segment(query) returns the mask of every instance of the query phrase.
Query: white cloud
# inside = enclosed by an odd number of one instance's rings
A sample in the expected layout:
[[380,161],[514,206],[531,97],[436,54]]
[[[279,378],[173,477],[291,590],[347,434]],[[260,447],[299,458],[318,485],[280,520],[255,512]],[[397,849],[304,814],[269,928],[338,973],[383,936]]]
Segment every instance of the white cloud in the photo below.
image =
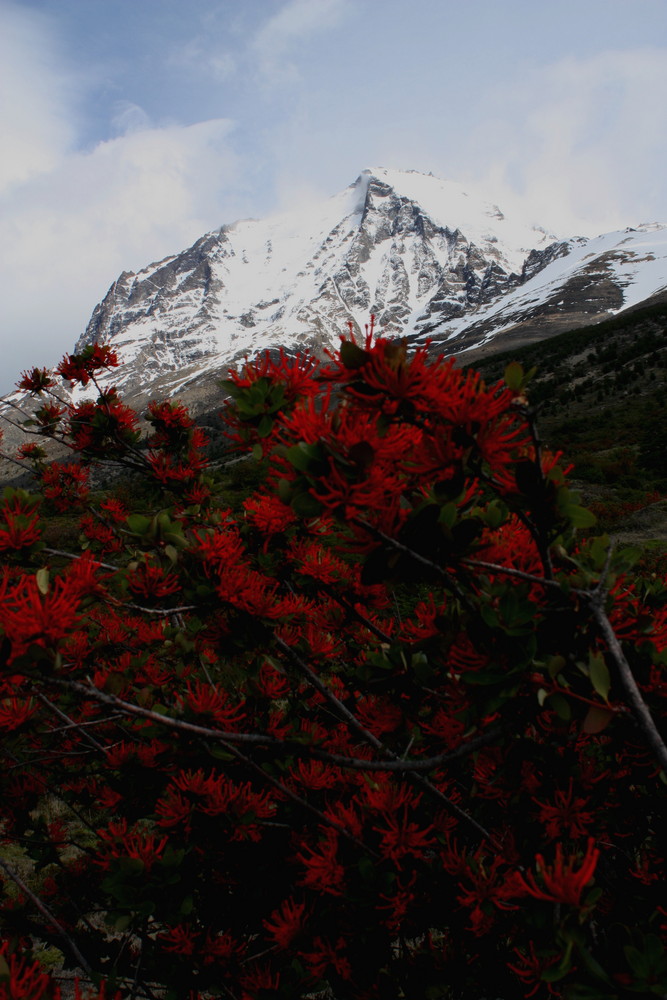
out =
[[338,25],[350,10],[349,0],[290,0],[263,25],[257,33],[251,45],[257,69],[269,84],[296,83],[300,78],[297,62],[293,57],[295,47],[306,44],[316,35]]
[[35,364],[51,364],[73,347],[97,303],[121,271],[138,268],[184,248],[208,230],[239,216],[245,181],[231,144],[232,121],[222,117],[188,126],[152,127],[145,110],[129,101],[118,104],[111,127],[121,134],[89,149],[77,149],[75,77],[62,64],[49,20],[8,4],[0,7],[0,86],[11,98],[2,111],[3,156],[0,161],[0,332],[3,359],[0,392],[8,391],[22,369]]
[[11,185],[52,169],[72,145],[74,134],[72,123],[74,79],[58,71],[48,19],[33,11],[6,3],[0,6],[0,125],[3,151],[0,160],[0,191]]
[[179,72],[185,70],[190,74],[204,75],[210,78],[218,84],[232,80],[239,70],[239,60],[238,55],[226,50],[220,40],[217,32],[213,31],[210,35],[197,35],[183,44],[174,47],[165,54],[165,61]]
[[115,112],[112,119],[112,124],[116,131],[121,134],[127,134],[147,130],[151,128],[151,123],[148,115],[142,107],[132,102],[126,101],[121,101],[116,103]]
[[[228,217],[215,218],[216,209],[224,213],[225,184],[239,183],[236,160],[229,148],[230,123],[222,119],[189,126],[136,131],[98,145],[93,151],[69,154],[52,170],[14,188],[11,198],[0,204],[3,219],[0,243],[0,298],[3,314],[3,367],[9,377],[30,364],[52,362],[66,350],[70,350],[90,316],[94,306],[121,271],[138,268],[185,247]],[[43,348],[45,338],[54,342]]]
[[561,233],[598,232],[645,221],[667,222],[667,216],[657,220],[637,217],[636,213],[654,215],[656,202],[667,206],[659,196],[667,153],[667,49],[646,48],[603,53],[584,59],[569,58],[535,71],[519,88],[499,88],[486,120],[480,125],[466,153],[480,164],[478,176],[491,184],[506,188],[506,197],[519,196],[524,209]]

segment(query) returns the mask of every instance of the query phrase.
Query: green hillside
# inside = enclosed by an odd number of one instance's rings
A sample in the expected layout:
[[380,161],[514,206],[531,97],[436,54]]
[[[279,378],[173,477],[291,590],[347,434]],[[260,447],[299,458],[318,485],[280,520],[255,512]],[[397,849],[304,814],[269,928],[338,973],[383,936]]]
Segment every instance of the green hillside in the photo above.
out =
[[628,313],[595,326],[568,332],[514,351],[499,353],[472,365],[489,381],[501,378],[507,363],[517,359],[526,369],[536,368],[529,389],[529,396],[538,413],[538,422],[544,442],[553,450],[562,450],[575,466],[574,474],[586,501],[597,511],[602,529],[637,532],[643,538],[667,538],[667,492],[667,305],[662,304]]

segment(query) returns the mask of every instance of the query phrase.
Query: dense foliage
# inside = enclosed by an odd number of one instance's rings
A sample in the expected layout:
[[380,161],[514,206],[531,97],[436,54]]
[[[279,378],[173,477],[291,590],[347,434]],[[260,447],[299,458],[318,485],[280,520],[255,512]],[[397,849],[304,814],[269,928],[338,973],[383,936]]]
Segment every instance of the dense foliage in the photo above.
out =
[[[58,954],[94,997],[350,998],[591,997],[667,996],[665,834],[667,592],[663,580],[631,572],[634,552],[612,552],[605,537],[580,537],[595,521],[571,490],[559,457],[541,448],[518,364],[495,386],[443,359],[373,335],[362,346],[347,338],[329,363],[283,355],[250,361],[226,382],[228,431],[235,447],[257,464],[260,484],[236,511],[221,504],[202,432],[178,402],[151,403],[144,438],[138,416],[96,378],[116,363],[109,348],[96,346],[63,360],[57,374],[78,387],[74,396],[63,395],[45,369],[25,373],[20,386],[41,400],[30,428],[69,445],[71,458],[54,462],[36,438],[20,452],[39,478],[38,492],[6,489],[0,505],[2,672],[2,789],[0,997],[57,997],[60,972],[46,972],[33,960]],[[133,470],[143,483],[142,499],[88,492],[90,467],[109,460]],[[68,551],[48,544],[49,518],[79,510],[80,541]]]
[[477,366],[485,379],[499,378],[507,364],[516,359],[527,369],[537,368],[530,385],[531,405],[538,410],[541,433],[554,449],[562,448],[575,464],[577,480],[587,483],[586,493],[597,500],[602,522],[619,531],[624,529],[628,514],[621,509],[627,502],[646,507],[654,491],[667,492],[667,452],[665,448],[667,361],[665,334],[667,327],[667,305],[661,304],[621,313],[612,319],[481,359]]

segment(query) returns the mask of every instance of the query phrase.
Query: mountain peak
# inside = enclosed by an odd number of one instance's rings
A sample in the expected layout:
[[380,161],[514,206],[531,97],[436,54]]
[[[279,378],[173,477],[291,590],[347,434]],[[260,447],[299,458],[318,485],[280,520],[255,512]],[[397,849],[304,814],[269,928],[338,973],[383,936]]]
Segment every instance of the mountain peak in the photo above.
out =
[[556,241],[543,229],[525,225],[460,183],[413,170],[369,166],[346,191],[306,210],[263,219],[243,219],[200,237],[192,247],[134,273],[123,272],[96,309],[75,351],[95,341],[113,346],[122,364],[109,378],[134,400],[176,394],[186,399],[217,392],[217,378],[248,355],[272,348],[319,353],[337,345],[348,323],[361,330],[372,312],[383,334],[430,340],[452,354],[511,336],[532,338],[600,319],[644,299],[667,293],[667,228],[647,226],[591,240]]

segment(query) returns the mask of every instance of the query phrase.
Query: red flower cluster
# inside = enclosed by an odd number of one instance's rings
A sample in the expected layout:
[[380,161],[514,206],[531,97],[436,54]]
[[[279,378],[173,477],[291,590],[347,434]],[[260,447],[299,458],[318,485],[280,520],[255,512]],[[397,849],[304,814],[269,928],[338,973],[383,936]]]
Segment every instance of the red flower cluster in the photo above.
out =
[[[516,368],[497,386],[423,348],[376,338],[372,323],[362,346],[349,338],[326,364],[282,352],[250,360],[226,382],[230,437],[255,463],[209,464],[205,434],[180,402],[150,403],[144,443],[139,418],[96,376],[117,363],[112,351],[95,345],[61,362],[59,375],[97,388],[96,401],[47,401],[35,423],[44,440],[57,435],[72,451],[72,462],[45,464],[48,452],[29,449],[47,504],[14,490],[0,498],[0,653],[6,668],[0,687],[4,856],[25,858],[31,886],[3,894],[0,917],[9,934],[58,942],[66,962],[143,992],[205,997],[225,990],[241,1000],[261,997],[448,995],[456,982],[464,995],[592,996],[667,992],[664,902],[659,892],[667,871],[660,833],[666,792],[659,776],[665,765],[667,589],[662,579],[629,571],[630,554],[609,557],[605,538],[581,537],[590,520],[569,487],[559,457],[541,451]],[[48,975],[7,949],[0,970],[17,996],[59,996]],[[107,492],[88,489],[87,467],[111,458],[129,472]],[[51,392],[51,375],[37,369],[22,378],[27,392]]]
[[86,386],[94,377],[98,373],[118,366],[119,362],[117,355],[108,345],[100,345],[96,343],[86,347],[78,354],[66,355],[56,368],[56,373],[68,381]]

